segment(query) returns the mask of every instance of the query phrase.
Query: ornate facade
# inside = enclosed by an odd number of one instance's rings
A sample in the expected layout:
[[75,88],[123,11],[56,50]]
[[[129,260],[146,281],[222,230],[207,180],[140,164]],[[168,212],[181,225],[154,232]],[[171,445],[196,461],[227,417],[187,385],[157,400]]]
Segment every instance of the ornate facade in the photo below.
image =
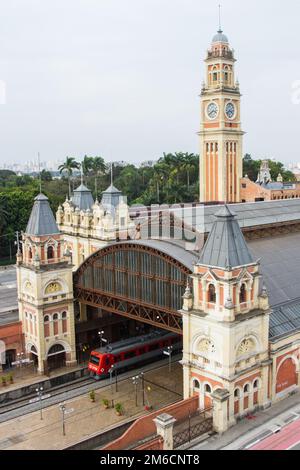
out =
[[17,259],[17,273],[19,316],[22,326],[26,351],[36,363],[38,371],[42,373],[46,371],[49,364],[54,363],[58,365],[76,365],[75,338],[75,323],[74,319],[72,266],[69,254],[64,252],[64,242],[57,226],[46,196],[40,194],[36,197],[28,224],[22,240],[22,252],[18,250]]
[[107,190],[103,192],[101,204],[98,200],[94,201],[90,190],[82,184],[74,191],[74,195],[70,200],[67,198],[63,205],[58,208],[56,215],[56,219],[58,227],[64,238],[66,250],[70,253],[75,270],[90,255],[106,245],[110,242],[117,240],[127,240],[135,230],[135,225],[130,219],[127,205],[121,192],[111,184]]

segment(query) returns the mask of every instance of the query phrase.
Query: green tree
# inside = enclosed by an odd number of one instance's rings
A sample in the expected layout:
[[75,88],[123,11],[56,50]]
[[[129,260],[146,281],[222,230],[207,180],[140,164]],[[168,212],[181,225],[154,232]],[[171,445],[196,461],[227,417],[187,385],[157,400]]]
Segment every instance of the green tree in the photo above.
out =
[[67,173],[68,182],[69,190],[69,197],[71,197],[71,178],[73,174],[74,169],[78,169],[80,168],[80,164],[76,161],[74,157],[66,157],[66,159],[65,163],[59,166],[58,169],[62,175],[64,172]]

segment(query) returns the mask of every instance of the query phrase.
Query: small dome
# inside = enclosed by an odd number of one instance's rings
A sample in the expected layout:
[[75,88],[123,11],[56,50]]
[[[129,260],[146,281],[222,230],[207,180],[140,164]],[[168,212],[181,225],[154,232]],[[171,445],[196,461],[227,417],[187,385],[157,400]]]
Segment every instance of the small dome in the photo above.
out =
[[222,30],[219,30],[215,36],[213,38],[212,42],[215,43],[221,42],[224,43],[228,44],[229,42],[227,37],[223,32]]

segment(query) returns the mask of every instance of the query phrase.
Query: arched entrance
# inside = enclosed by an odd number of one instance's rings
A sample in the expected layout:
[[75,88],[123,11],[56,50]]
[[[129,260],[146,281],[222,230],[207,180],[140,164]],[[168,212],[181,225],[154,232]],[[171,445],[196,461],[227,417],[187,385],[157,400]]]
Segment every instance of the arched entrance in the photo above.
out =
[[182,335],[182,317],[179,311],[182,307],[182,299],[189,276],[193,270],[193,265],[198,259],[196,253],[186,251],[183,247],[159,240],[146,240],[142,241],[119,242],[108,246],[91,255],[79,268],[74,277],[74,297],[82,304],[101,309],[106,312],[142,322],[149,325],[177,333]]
[[33,344],[30,349],[30,360],[33,361],[34,366],[37,367],[38,367],[38,355],[36,347]]
[[296,366],[295,362],[294,362],[293,358],[289,357],[283,361],[279,367],[277,372],[276,385],[276,394],[280,393],[287,389],[288,389],[294,385],[297,385],[298,381]]
[[66,365],[66,352],[64,347],[60,344],[54,344],[49,350],[47,356],[47,361],[48,371],[63,367]]
[[11,368],[14,361],[15,363],[16,359],[16,350],[14,349],[9,349],[11,350],[6,350],[5,355],[5,364],[2,365],[3,370],[6,370]]

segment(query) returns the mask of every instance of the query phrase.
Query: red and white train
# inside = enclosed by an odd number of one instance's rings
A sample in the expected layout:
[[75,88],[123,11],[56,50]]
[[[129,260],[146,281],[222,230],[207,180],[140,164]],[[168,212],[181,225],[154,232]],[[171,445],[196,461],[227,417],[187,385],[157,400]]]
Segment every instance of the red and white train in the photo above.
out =
[[162,358],[164,350],[172,345],[172,353],[177,352],[182,350],[182,337],[173,333],[155,331],[148,334],[116,342],[102,348],[96,349],[91,352],[88,367],[91,376],[98,380],[107,376],[113,364],[114,370],[121,371],[148,362]]

